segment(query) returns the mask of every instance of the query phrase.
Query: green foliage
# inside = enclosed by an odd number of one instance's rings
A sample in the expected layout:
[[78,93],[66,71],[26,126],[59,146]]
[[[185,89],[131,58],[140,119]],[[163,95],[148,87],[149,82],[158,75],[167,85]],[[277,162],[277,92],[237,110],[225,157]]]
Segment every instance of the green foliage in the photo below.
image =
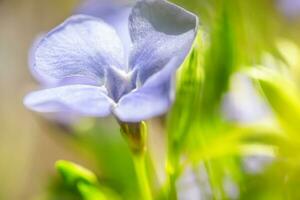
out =
[[[169,160],[167,168],[169,176],[170,192],[176,189],[174,185],[188,166],[192,166],[195,171],[193,175],[197,176],[198,166],[203,165],[209,179],[209,184],[212,191],[212,199],[229,199],[233,198],[226,190],[224,182],[228,177],[237,185],[240,197],[244,199],[282,199],[292,191],[280,190],[276,193],[269,192],[274,188],[282,188],[284,184],[283,175],[278,175],[277,184],[273,184],[271,174],[276,172],[281,166],[290,178],[288,171],[294,171],[289,164],[294,163],[290,158],[296,159],[295,155],[298,155],[299,150],[297,146],[299,139],[299,95],[293,80],[285,80],[274,75],[277,70],[267,70],[251,73],[259,83],[260,87],[279,120],[280,126],[273,122],[269,124],[254,124],[250,125],[227,121],[222,112],[223,100],[224,96],[228,91],[232,75],[236,72],[245,73],[241,70],[246,65],[256,66],[257,63],[261,63],[262,56],[265,51],[269,51],[280,59],[282,58],[275,46],[274,39],[275,33],[266,34],[275,29],[271,24],[266,24],[268,18],[263,19],[252,16],[250,8],[255,8],[262,11],[267,5],[267,1],[258,2],[232,1],[190,2],[192,6],[199,3],[202,7],[198,6],[200,15],[208,14],[202,18],[204,26],[208,26],[209,36],[205,38],[202,48],[196,46],[180,72],[178,81],[179,85],[175,104],[169,116],[168,127],[168,138]],[[243,159],[250,156],[267,157],[275,159],[288,159],[290,163],[274,161],[269,169],[270,173],[261,174],[256,176],[247,174],[244,169]],[[247,182],[255,177],[266,184],[266,190],[250,195],[248,188],[252,188],[252,191],[259,190],[257,182]],[[213,13],[205,13],[211,9]],[[203,186],[199,184],[199,190]],[[177,197],[173,193],[172,198]],[[252,34],[247,33],[250,29]]]
[[83,182],[87,184],[97,184],[97,179],[96,175],[87,169],[74,163],[62,160],[56,162],[56,168],[63,178],[66,184],[70,185],[71,186],[76,186],[78,183]]
[[111,120],[105,121],[99,121],[95,124],[86,129],[82,129],[78,128],[76,132],[78,136],[76,139],[75,143],[86,150],[86,152],[90,158],[94,161],[98,169],[97,174],[100,174],[99,179],[103,185],[112,189],[122,196],[122,199],[134,200],[138,198],[136,190],[138,186],[133,164],[128,146],[120,133],[120,129],[115,122]]
[[199,33],[194,48],[190,54],[188,58],[181,68],[178,74],[178,78],[177,97],[171,112],[169,116],[167,129],[168,133],[167,143],[168,151],[167,171],[169,178],[169,199],[177,199],[176,188],[176,181],[179,175],[181,168],[179,161],[180,159],[180,153],[185,146],[185,142],[193,125],[198,119],[193,113],[193,111],[197,110],[198,103],[200,96],[201,87],[203,78],[203,73],[201,67],[203,47],[203,37],[202,33]]
[[97,188],[93,186],[82,183],[79,183],[78,185],[78,189],[80,192],[83,198],[83,199],[88,200],[108,200],[108,198]]
[[199,33],[195,46],[191,53],[189,57],[183,65],[180,70],[178,74],[178,84],[176,97],[176,101],[169,116],[168,127],[168,133],[169,151],[176,153],[181,150],[184,141],[193,125],[193,123],[197,122],[197,116],[193,115],[193,111],[197,110],[199,99],[200,101],[200,95],[203,78],[203,72],[201,67],[203,47],[202,37],[202,33]]
[[62,161],[57,161],[56,166],[57,171],[59,172],[63,179],[65,184],[71,189],[78,192],[81,196],[83,200],[118,200],[119,198],[117,194],[116,194],[110,189],[100,185],[97,180],[97,178],[95,174],[89,170],[81,166],[71,162],[60,160]]
[[[256,69],[251,72],[252,77],[257,80],[261,88],[261,89],[281,124],[287,131],[289,133],[293,133],[298,134],[300,130],[300,126],[299,122],[300,118],[300,97],[299,92],[295,84],[289,79],[273,69],[269,69],[264,67],[259,67],[261,68]],[[296,139],[299,135],[295,135]]]

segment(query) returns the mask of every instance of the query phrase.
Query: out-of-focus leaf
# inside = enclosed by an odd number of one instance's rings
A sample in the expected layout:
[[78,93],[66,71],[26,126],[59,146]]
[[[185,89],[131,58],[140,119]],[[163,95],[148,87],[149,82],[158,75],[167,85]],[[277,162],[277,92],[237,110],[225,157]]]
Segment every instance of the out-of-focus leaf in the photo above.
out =
[[67,161],[61,160],[56,162],[56,168],[63,178],[66,184],[73,186],[75,186],[78,184],[76,183],[82,182],[90,184],[97,184],[97,178],[95,174],[89,170],[85,168],[74,163]]
[[97,174],[101,174],[99,181],[104,185],[112,189],[118,193],[121,194],[123,199],[134,200],[138,199],[136,194],[137,182],[128,146],[120,133],[119,128],[114,120],[99,120],[97,125],[87,130],[82,131],[78,130],[77,134],[80,136],[77,141],[86,151],[89,156],[94,160],[97,167]]
[[234,71],[236,66],[236,47],[234,38],[235,34],[234,27],[232,19],[230,6],[233,5],[232,1],[220,1],[219,3],[220,5],[216,7],[216,12],[213,18],[214,21],[211,28],[210,33],[209,41],[205,41],[208,43],[208,48],[205,53],[204,70],[204,80],[201,93],[200,108],[198,115],[201,115],[201,121],[210,123],[216,119],[220,117],[220,108],[224,93],[228,90],[231,75]]
[[97,178],[95,174],[89,170],[77,164],[67,161],[61,160],[56,162],[56,167],[58,171],[63,178],[65,184],[70,187],[70,189],[77,193],[77,190],[79,195],[85,200],[118,200],[120,199],[116,193],[108,187],[102,186],[98,182]]
[[81,182],[77,184],[78,191],[79,191],[81,195],[84,200],[120,200],[121,198],[113,191],[109,188],[101,186],[97,186],[84,183],[85,182]]
[[221,134],[216,134],[219,135],[206,141],[206,145],[201,148],[190,149],[190,152],[186,153],[190,156],[189,157],[192,162],[197,163],[201,161],[207,161],[212,160],[223,157],[230,156],[242,156],[254,154],[258,154],[274,156],[277,148],[286,144],[287,140],[281,133],[281,132],[272,127],[259,125],[252,125],[254,126],[242,127],[231,127],[226,130],[228,131]]
[[172,109],[169,115],[168,126],[168,137],[169,147],[175,149],[181,148],[180,145],[183,145],[184,138],[186,137],[193,123],[197,122],[198,118],[193,113],[197,108],[201,93],[201,88],[203,76],[203,72],[201,67],[203,56],[203,45],[202,38],[203,34],[199,32],[196,43],[191,53],[188,58],[183,65],[178,73],[178,77],[177,84],[178,84],[176,96],[177,97]]
[[204,49],[203,46],[203,32],[199,31],[197,39],[193,49],[189,56],[184,63],[178,73],[176,100],[168,117],[168,122],[167,126],[168,138],[168,152],[167,171],[169,178],[170,191],[169,192],[169,199],[177,199],[176,195],[176,184],[175,184],[179,171],[180,159],[182,148],[184,147],[186,138],[190,132],[191,127],[196,123],[197,123],[198,117],[195,117],[195,111],[199,110],[198,103],[200,99],[202,82],[203,74],[201,67],[203,56]]
[[84,199],[85,200],[108,200],[104,193],[102,193],[99,189],[94,186],[83,183],[78,183],[78,189],[82,195],[82,196]]
[[291,80],[287,78],[283,75],[273,69],[265,68],[266,67],[262,67],[251,70],[249,74],[252,78],[258,81],[259,84],[263,93],[267,99],[274,112],[283,128],[294,138],[300,138],[298,134],[300,133],[300,97],[299,92],[297,88]]

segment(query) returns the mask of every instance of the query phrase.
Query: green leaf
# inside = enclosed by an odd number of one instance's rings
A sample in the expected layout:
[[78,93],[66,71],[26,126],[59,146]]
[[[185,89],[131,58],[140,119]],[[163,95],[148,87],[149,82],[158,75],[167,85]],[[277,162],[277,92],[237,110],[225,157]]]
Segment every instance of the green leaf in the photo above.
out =
[[89,170],[83,167],[71,162],[63,160],[61,160],[56,162],[56,168],[57,170],[61,175],[66,183],[67,184],[71,186],[75,186],[78,184],[76,183],[82,182],[90,184],[97,184],[97,178],[95,174]]
[[199,110],[198,103],[200,99],[201,93],[201,89],[203,78],[203,69],[201,65],[203,61],[203,33],[200,32],[197,37],[197,41],[192,51],[188,57],[178,73],[178,77],[177,82],[178,84],[176,96],[176,100],[172,109],[169,115],[168,122],[168,126],[169,148],[174,149],[180,149],[184,142],[184,138],[186,137],[189,130],[194,123],[197,123],[197,119],[194,114],[194,111]]
[[78,183],[78,189],[82,196],[85,200],[108,200],[108,199],[105,194],[96,187],[92,185],[87,184],[82,182]]
[[190,149],[189,158],[192,162],[197,163],[201,161],[207,161],[212,160],[223,157],[237,155],[241,156],[255,154],[263,154],[272,155],[275,151],[278,146],[282,146],[286,143],[286,139],[281,133],[281,132],[272,127],[255,124],[250,126],[237,126],[229,127],[225,132],[222,128],[223,134],[216,134],[216,136],[212,138],[207,138],[206,143],[202,148],[195,147]]
[[265,68],[266,67],[261,67],[250,71],[250,76],[256,80],[257,80],[260,86],[262,91],[274,112],[281,125],[291,136],[296,137],[300,131],[300,97],[299,92],[297,88],[291,80],[273,69]]

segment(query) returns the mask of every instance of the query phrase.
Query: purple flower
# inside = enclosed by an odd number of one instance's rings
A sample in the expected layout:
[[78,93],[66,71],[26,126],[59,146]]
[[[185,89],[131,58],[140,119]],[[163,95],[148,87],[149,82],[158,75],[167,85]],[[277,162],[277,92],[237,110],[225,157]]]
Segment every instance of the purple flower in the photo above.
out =
[[54,87],[31,93],[26,96],[24,102],[27,107],[37,112],[56,113],[73,113],[85,116],[103,117],[112,114],[122,121],[127,122],[138,122],[165,113],[172,103],[174,92],[172,81],[176,71],[183,61],[188,53],[196,36],[198,21],[197,17],[191,13],[165,0],[141,0],[134,5],[129,16],[128,29],[131,39],[130,48],[126,48],[126,42],[122,41],[116,30],[99,18],[83,15],[77,15],[73,16],[44,36],[36,46],[33,59],[33,71],[42,79]]
[[[127,52],[129,52],[131,42],[128,27],[127,29],[129,15],[131,11],[132,6],[129,1],[123,0],[83,0],[83,3],[75,10],[74,14],[83,14],[101,18],[105,22],[112,26],[116,31],[124,44],[123,44]],[[71,113],[58,112],[54,113],[47,113],[43,115],[47,119],[55,122],[62,125],[67,126],[71,125],[79,121],[80,117],[75,113]],[[48,81],[42,77],[40,77],[38,73],[35,73],[34,66],[35,49],[41,40],[44,36],[44,34],[40,34],[36,39],[33,44],[30,50],[29,63],[30,69],[32,74],[35,78],[42,86],[46,88],[53,87],[52,83]]]

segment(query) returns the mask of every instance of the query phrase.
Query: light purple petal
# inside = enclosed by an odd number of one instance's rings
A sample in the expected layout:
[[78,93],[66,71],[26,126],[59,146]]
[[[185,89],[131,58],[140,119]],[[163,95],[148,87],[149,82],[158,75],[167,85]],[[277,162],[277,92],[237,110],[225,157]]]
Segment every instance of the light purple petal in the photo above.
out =
[[118,104],[114,111],[114,113],[118,119],[124,122],[138,122],[144,120],[146,120],[164,113],[168,110],[172,103],[172,99],[173,94],[171,92],[171,81],[164,83],[157,87],[145,87],[128,94],[123,97]]
[[118,104],[115,108],[113,112],[121,121],[128,122],[137,122],[151,118],[166,113],[170,106],[171,106],[175,96],[174,84],[173,77],[175,75],[169,72],[177,61],[176,57],[172,59],[165,67],[161,72],[156,74],[149,78],[143,86],[128,94],[121,98]]
[[26,96],[24,100],[24,104],[30,109],[37,112],[50,113],[71,113],[78,114],[86,116],[90,116],[101,117],[109,115],[111,112],[112,100],[106,95],[106,91],[100,87],[84,85],[68,85],[70,86],[65,86],[54,88],[33,92]]
[[43,113],[42,117],[43,116],[46,119],[53,122],[54,123],[59,126],[62,126],[64,128],[69,128],[76,124],[78,124],[82,118],[81,117],[81,116],[75,113],[66,112],[68,113],[63,112],[59,112],[57,113]]
[[46,34],[40,34],[35,38],[31,47],[29,50],[29,57],[28,62],[30,71],[32,75],[40,84],[45,85],[51,84],[51,80],[47,81],[44,77],[40,76],[40,74],[35,71],[34,66],[35,58],[35,54],[36,48],[44,36]]
[[122,41],[125,48],[126,55],[127,53],[128,55],[131,47],[131,41],[129,33],[128,25],[129,17],[131,10],[132,6],[129,0],[85,0],[79,7],[76,11],[75,13],[78,14],[82,14],[89,15],[100,18],[105,22],[110,25],[115,29]]
[[129,24],[130,32],[133,43],[133,50],[130,59],[130,68],[138,68],[138,81],[142,84],[151,76],[162,69],[170,60],[172,58],[176,56],[178,58],[173,67],[174,72],[182,63],[189,51],[196,36],[198,23],[198,18],[193,14],[165,0],[141,0],[133,8],[132,12],[129,19],[130,20]]
[[107,77],[106,81],[105,86],[107,89],[109,96],[116,102],[125,94],[126,94],[130,92],[136,87],[135,80],[136,76],[136,72],[135,71],[129,72],[122,71],[115,68],[111,68],[111,70],[108,70],[106,75]]
[[114,29],[99,19],[88,16],[78,15],[76,16],[72,16],[45,36],[39,43],[35,49],[33,66],[34,72],[49,82],[55,83],[64,81],[74,83],[100,85],[104,84],[104,80],[105,70],[111,66],[119,68],[124,67],[124,53],[122,44]]

